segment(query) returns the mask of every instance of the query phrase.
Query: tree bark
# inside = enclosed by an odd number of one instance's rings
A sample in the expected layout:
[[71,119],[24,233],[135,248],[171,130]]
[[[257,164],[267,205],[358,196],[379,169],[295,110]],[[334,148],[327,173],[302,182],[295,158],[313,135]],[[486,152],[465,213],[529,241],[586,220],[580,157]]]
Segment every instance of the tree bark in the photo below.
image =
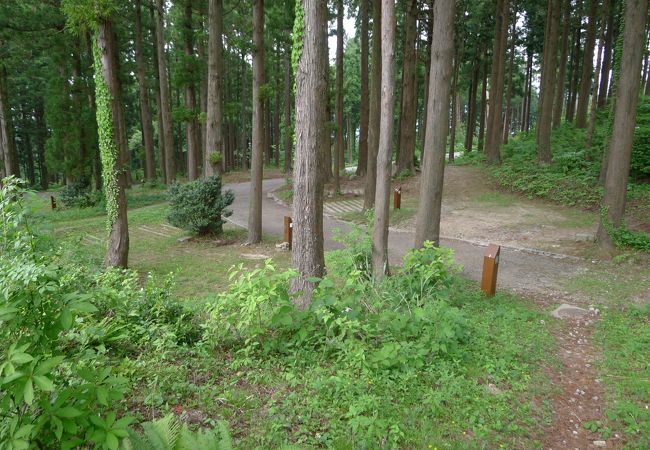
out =
[[148,95],[147,82],[143,49],[143,40],[141,10],[141,0],[135,0],[135,49],[136,69],[139,87],[139,96],[141,128],[143,137],[144,149],[144,175],[147,180],[151,181],[156,178],[156,174],[154,150],[153,127]]
[[39,99],[36,104],[34,111],[34,115],[36,123],[36,138],[37,156],[39,169],[40,185],[41,189],[45,191],[49,186],[49,177],[46,164],[45,163],[45,141],[47,134],[47,130],[44,118],[44,109],[43,100]]
[[511,36],[509,65],[508,76],[508,90],[506,96],[506,110],[503,131],[503,143],[504,145],[508,143],[510,130],[510,124],[512,113],[513,80],[513,75],[515,60],[516,25],[517,19],[517,12],[514,10],[514,19],[511,26]]
[[164,15],[163,0],[156,0],[156,37],[159,78],[161,118],[162,123],[159,126],[163,137],[165,153],[165,171],[167,184],[171,184],[176,179],[176,168],[172,118],[171,109],[170,88],[165,53],[164,24],[163,13]]
[[487,93],[488,71],[488,64],[487,51],[483,61],[483,74],[482,83],[481,104],[481,108],[479,122],[479,130],[477,148],[478,153],[484,151],[485,130],[487,111]]
[[582,66],[582,74],[580,84],[576,114],[576,127],[584,129],[587,125],[587,115],[593,71],[593,62],[596,32],[598,0],[589,0],[589,15],[584,55]]
[[600,84],[597,102],[600,109],[606,104],[608,91],[611,67],[615,21],[615,12],[614,3],[611,1],[607,21],[607,29],[605,37],[605,46],[603,58],[602,69],[600,79]]
[[102,78],[101,82],[96,83],[97,96],[97,116],[99,139],[104,175],[104,192],[107,204],[109,227],[108,249],[104,261],[105,267],[119,267],[126,268],[128,264],[129,242],[127,211],[127,204],[125,190],[127,182],[124,167],[126,159],[127,144],[126,131],[122,124],[124,123],[121,96],[118,73],[115,63],[117,59],[117,50],[111,21],[103,20],[98,23],[96,35],[96,42],[95,73]]
[[402,89],[399,142],[397,165],[397,173],[408,171],[414,174],[414,159],[416,139],[416,125],[417,103],[416,99],[417,87],[417,79],[416,74],[417,64],[416,47],[418,5],[416,0],[408,0],[406,13],[405,34],[403,57]]
[[0,155],[4,154],[4,168],[6,177],[12,175],[20,178],[20,172],[18,158],[15,143],[12,116],[8,98],[7,79],[7,74],[6,67],[0,62]]
[[344,129],[343,106],[343,78],[344,74],[343,67],[344,42],[343,17],[344,13],[343,0],[337,0],[337,37],[336,60],[336,149],[334,159],[334,192],[337,193],[340,191],[340,182],[341,160],[344,150]]
[[438,246],[440,242],[440,224],[446,141],[446,137],[448,130],[450,81],[454,48],[453,35],[455,0],[435,0],[434,5],[433,37],[431,51],[431,74],[429,88],[429,97],[425,151],[426,155],[423,159],[423,170],[421,180],[420,195],[416,221],[415,248],[421,248],[425,241],[430,241]]
[[[196,89],[194,83],[194,71],[193,64],[188,64],[188,79],[185,90],[185,106],[189,114],[186,125],[187,165],[187,171],[189,182],[197,179],[201,151],[200,150],[199,127],[197,116],[197,108]],[[192,0],[186,0],[184,18],[185,22],[184,37],[184,49],[186,57],[189,61],[194,58],[194,45],[193,30],[192,7]]]
[[422,123],[422,129],[420,138],[421,142],[421,158],[420,165],[423,165],[423,159],[426,136],[426,127],[428,111],[428,102],[430,74],[430,70],[431,66],[430,62],[433,31],[433,4],[434,0],[429,0],[428,4],[427,25],[427,41],[424,60],[425,66],[424,88],[423,111],[421,125]]
[[372,55],[372,77],[370,87],[370,99],[369,122],[367,162],[366,170],[367,169],[364,194],[364,210],[374,208],[377,174],[377,160],[380,128],[380,104],[381,82],[381,38],[380,40],[382,15],[381,6],[381,0],[372,0],[373,10]]
[[604,47],[604,35],[606,23],[609,13],[609,9],[611,4],[610,0],[604,0],[603,5],[601,25],[599,33],[597,56],[596,54],[597,60],[592,87],[592,101],[590,105],[590,109],[589,118],[586,136],[586,148],[590,149],[592,145],[595,128],[597,104],[599,85],[599,77],[601,69]]
[[368,137],[369,115],[369,54],[369,0],[360,0],[360,20],[361,24],[360,33],[361,48],[360,61],[360,92],[361,96],[360,101],[360,121],[358,161],[356,173],[357,177],[366,175],[368,152]]
[[471,152],[472,150],[475,130],[476,122],[477,96],[480,73],[480,61],[477,57],[472,64],[472,77],[470,83],[468,98],[468,104],[467,123],[465,141],[464,148],[465,146],[465,152]]
[[219,175],[221,171],[221,164],[211,162],[212,154],[221,154],[223,159],[223,140],[222,85],[221,81],[223,77],[223,45],[222,41],[223,27],[223,0],[210,0],[208,16],[208,77],[207,98],[206,131],[203,167],[205,177]]
[[395,81],[395,37],[396,29],[395,6],[394,0],[382,0],[381,5],[382,18],[381,25],[381,117],[379,135],[379,146],[377,156],[377,173],[375,203],[375,215],[372,234],[372,271],[375,279],[379,279],[389,273],[388,250],[388,231],[391,169],[394,117],[393,119],[395,96],[394,89]]
[[497,9],[492,71],[490,79],[490,93],[489,98],[490,104],[487,125],[486,148],[487,162],[490,164],[499,164],[501,160],[500,151],[502,136],[502,125],[503,121],[502,117],[503,105],[505,61],[507,36],[508,32],[508,0],[497,0]]
[[626,70],[621,70],[618,81],[612,136],[610,142],[610,152],[602,205],[606,210],[607,227],[601,215],[597,236],[598,242],[603,250],[611,250],[615,246],[606,229],[612,225],[615,229],[621,226],[625,209],[630,163],[636,123],[636,116],[639,90],[640,86],[640,76],[645,40],[645,26],[648,4],[648,0],[627,0],[625,11],[625,26],[623,38],[623,49],[621,57],[621,66]]
[[556,78],[557,48],[558,35],[560,19],[560,0],[548,0],[547,21],[543,59],[542,65],[541,86],[536,133],[536,139],[539,164],[543,166],[551,164],[552,160],[552,154],[550,142],[550,136],[552,125],[552,119],[554,95],[554,90]]
[[571,0],[564,0],[563,19],[563,25],[561,41],[561,49],[555,95],[552,126],[554,129],[560,127],[564,101],[566,69],[568,54],[568,48],[570,25],[570,18]]
[[452,73],[451,90],[451,117],[449,147],[448,159],[451,164],[454,160],[455,156],[454,154],[456,138],[457,118],[457,112],[459,100],[457,90],[460,65],[461,56],[456,48],[455,53]]
[[252,134],[251,177],[248,228],[248,243],[252,244],[261,242],[262,236],[262,190],[264,155],[264,113],[262,93],[262,86],[264,82],[264,0],[253,0],[253,86],[252,91],[253,105],[252,124],[253,128]]
[[567,100],[566,117],[566,122],[570,123],[574,121],[576,109],[577,97],[577,92],[580,81],[581,65],[581,35],[582,31],[581,27],[582,13],[582,0],[577,0],[575,8],[576,13],[574,17],[574,32],[572,45],[573,47],[571,58],[571,63],[569,91]]
[[328,74],[326,2],[315,0],[301,0],[304,11],[304,25],[303,44],[296,75],[296,104],[295,108],[296,154],[294,173],[293,222],[293,244],[292,261],[298,275],[292,282],[292,291],[302,293],[296,300],[298,307],[305,308],[309,305],[315,284],[310,278],[322,278],[325,269],[323,235],[323,183],[321,165],[325,146],[329,144],[326,127],[327,118],[326,113]]
[[291,73],[290,56],[289,52],[285,52],[284,61],[284,69],[285,73],[284,82],[284,152],[285,156],[284,165],[284,172],[287,174],[291,172],[292,168],[292,150],[293,138],[291,112],[292,85],[291,82]]

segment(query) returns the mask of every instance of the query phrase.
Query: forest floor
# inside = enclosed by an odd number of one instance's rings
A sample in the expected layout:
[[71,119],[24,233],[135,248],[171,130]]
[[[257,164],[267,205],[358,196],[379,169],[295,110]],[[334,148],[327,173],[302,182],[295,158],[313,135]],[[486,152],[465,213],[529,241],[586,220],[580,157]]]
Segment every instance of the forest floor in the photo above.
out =
[[[649,355],[650,333],[646,315],[638,319],[637,308],[645,308],[650,299],[649,256],[641,254],[623,254],[611,261],[599,261],[589,235],[594,233],[596,218],[593,213],[558,206],[502,192],[478,168],[450,166],[446,173],[442,223],[443,245],[453,248],[466,277],[476,280],[480,277],[484,244],[490,242],[504,245],[500,267],[499,289],[509,291],[527,299],[528,309],[545,317],[541,322],[542,330],[554,338],[555,344],[537,369],[552,385],[551,389],[530,392],[521,400],[549,410],[527,431],[537,444],[532,448],[563,449],[621,448],[626,445],[645,445],[642,436],[650,427]],[[187,238],[187,233],[166,224],[162,188],[136,187],[129,194],[135,208],[129,211],[131,242],[130,265],[141,274],[174,272],[173,295],[198,304],[208,295],[225,290],[229,283],[229,269],[241,263],[244,268],[258,267],[264,259],[273,258],[279,268],[289,267],[290,254],[276,247],[282,233],[282,218],[291,211],[273,198],[264,198],[264,243],[251,246],[244,245],[248,202],[248,182],[230,184],[236,195],[232,216],[223,236],[216,240]],[[41,226],[56,239],[66,243],[79,261],[99,266],[103,255],[104,216],[97,209],[48,211],[46,199],[41,197],[33,206],[44,219]],[[390,242],[391,262],[395,264],[412,245],[413,214],[417,205],[418,186],[415,178],[394,183],[403,190],[402,210],[392,216]],[[346,232],[350,226],[336,218],[361,219],[355,210],[360,198],[356,193],[327,199],[325,224],[326,246],[329,251],[342,246],[333,239],[336,227]],[[552,317],[550,312],[565,303],[583,308],[560,318]],[[265,194],[282,188],[284,180],[277,179],[264,181]],[[245,410],[254,411],[256,400],[247,397]],[[358,189],[360,184],[354,180],[343,185],[349,190]],[[534,345],[534,335],[520,334],[519,338]],[[525,448],[508,444],[508,448]]]

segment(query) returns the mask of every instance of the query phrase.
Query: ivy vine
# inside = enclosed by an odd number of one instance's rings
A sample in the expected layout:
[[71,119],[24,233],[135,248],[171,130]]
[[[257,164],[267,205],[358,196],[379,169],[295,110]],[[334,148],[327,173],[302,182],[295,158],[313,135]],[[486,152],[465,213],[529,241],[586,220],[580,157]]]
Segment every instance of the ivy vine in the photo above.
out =
[[293,42],[291,59],[293,74],[294,72],[294,93],[295,91],[295,81],[299,63],[302,54],[304,31],[304,10],[301,0],[297,0],[295,3],[295,17],[293,29]]

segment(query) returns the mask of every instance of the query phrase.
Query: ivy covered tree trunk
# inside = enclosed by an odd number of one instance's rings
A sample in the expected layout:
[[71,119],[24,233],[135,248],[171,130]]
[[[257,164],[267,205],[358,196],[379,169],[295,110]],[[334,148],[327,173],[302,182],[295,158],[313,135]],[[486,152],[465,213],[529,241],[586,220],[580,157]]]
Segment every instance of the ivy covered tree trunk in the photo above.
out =
[[438,245],[440,240],[440,224],[446,144],[446,140],[448,131],[450,82],[454,49],[453,37],[455,0],[435,0],[433,15],[433,37],[431,51],[431,72],[429,88],[429,96],[426,137],[419,201],[416,220],[415,247],[421,248],[425,241],[431,241]]
[[260,243],[262,238],[262,188],[265,140],[264,135],[264,112],[262,92],[262,86],[264,82],[264,4],[263,0],[253,0],[253,80],[252,95],[253,101],[251,173],[249,214],[248,223],[248,243]]
[[368,138],[369,116],[369,54],[369,0],[360,0],[359,12],[360,18],[360,66],[360,114],[358,160],[356,175],[363,177],[366,173],[368,154]]
[[144,145],[144,174],[146,179],[150,181],[156,179],[156,172],[154,152],[154,144],[152,118],[149,103],[143,46],[141,7],[141,0],[135,0],[135,54],[139,94],[139,99],[141,126]]
[[377,173],[375,203],[375,215],[372,234],[372,268],[373,276],[377,279],[389,273],[388,252],[388,231],[390,196],[391,165],[394,121],[395,55],[395,35],[396,31],[395,0],[382,0],[381,41],[381,114],[377,160]]
[[221,79],[223,75],[223,46],[222,42],[223,26],[223,0],[209,0],[208,25],[208,75],[206,132],[203,167],[205,176],[208,177],[220,173],[221,166],[218,155],[222,155],[223,142],[222,121],[222,92]]
[[176,176],[175,148],[174,143],[174,135],[171,110],[171,97],[165,53],[164,24],[164,9],[163,0],[156,0],[156,30],[157,56],[159,77],[161,121],[159,125],[161,135],[163,136],[166,181],[169,185],[175,180]]
[[103,188],[106,200],[107,222],[109,231],[108,248],[104,263],[105,267],[119,267],[126,268],[128,264],[129,238],[125,189],[127,182],[124,168],[126,148],[126,130],[121,126],[123,114],[117,69],[114,63],[116,59],[116,48],[111,21],[103,20],[98,23],[96,35],[96,45],[94,49],[94,60],[98,133],[102,167]]
[[368,145],[365,186],[364,195],[364,209],[370,209],[374,207],[377,173],[377,158],[379,141],[380,115],[381,71],[381,38],[380,40],[382,15],[381,6],[381,0],[372,0],[373,10],[372,53],[372,78],[370,84],[369,125],[368,140]]
[[294,225],[292,263],[299,275],[292,281],[292,291],[301,293],[296,299],[297,306],[305,309],[310,302],[315,283],[309,279],[323,277],[325,268],[323,236],[323,185],[322,170],[324,149],[330,142],[326,127],[327,119],[326,107],[327,99],[328,58],[327,53],[327,20],[326,3],[318,0],[299,0],[296,9],[295,44],[292,59],[296,68],[295,120],[296,152],[294,175],[293,220]]
[[623,44],[620,66],[626,70],[621,70],[618,76],[617,97],[615,106],[612,136],[609,145],[609,156],[602,204],[604,209],[598,229],[597,238],[601,248],[608,250],[612,249],[614,244],[608,231],[610,227],[619,228],[622,224],[625,208],[633,140],[636,123],[637,106],[640,86],[641,68],[645,41],[645,26],[647,14],[639,13],[648,9],[648,0],[627,0],[625,8]]

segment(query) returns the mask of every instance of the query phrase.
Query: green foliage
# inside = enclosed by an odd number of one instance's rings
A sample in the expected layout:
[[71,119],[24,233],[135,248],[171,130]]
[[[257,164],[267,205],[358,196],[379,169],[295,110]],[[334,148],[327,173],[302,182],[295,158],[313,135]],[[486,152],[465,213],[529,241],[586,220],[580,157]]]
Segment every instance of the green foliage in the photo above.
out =
[[233,213],[226,208],[234,202],[234,194],[231,190],[221,193],[221,179],[217,176],[207,177],[185,184],[173,184],[169,191],[170,209],[167,219],[169,223],[180,228],[186,229],[201,235],[210,233],[221,234],[223,226],[223,218],[229,216]]
[[60,192],[59,195],[61,200],[66,207],[75,208],[83,208],[94,207],[102,201],[102,197],[101,192],[92,192],[89,185],[81,181],[78,181],[65,186]]
[[607,219],[607,211],[604,207],[601,211],[601,219],[608,234],[612,239],[616,246],[620,248],[630,248],[642,251],[650,251],[650,234],[643,232],[634,232],[629,230],[623,222],[620,227],[616,227]]
[[224,422],[219,422],[217,430],[192,433],[186,425],[182,425],[172,414],[156,421],[143,424],[144,432],[141,434],[131,431],[129,439],[125,442],[124,449],[129,450],[194,450],[198,449],[211,450],[229,450],[233,449],[232,441],[227,426]]
[[637,119],[631,163],[631,176],[641,178],[650,176],[650,97],[644,97],[640,103],[637,113]]
[[222,157],[221,153],[217,152],[212,152],[211,154],[210,152],[208,159],[209,163],[213,166],[218,166],[220,165],[222,161]]
[[75,31],[80,32],[90,29],[95,31],[98,21],[110,18],[117,10],[118,6],[115,0],[63,0],[61,6],[63,11],[67,17],[68,26]]

